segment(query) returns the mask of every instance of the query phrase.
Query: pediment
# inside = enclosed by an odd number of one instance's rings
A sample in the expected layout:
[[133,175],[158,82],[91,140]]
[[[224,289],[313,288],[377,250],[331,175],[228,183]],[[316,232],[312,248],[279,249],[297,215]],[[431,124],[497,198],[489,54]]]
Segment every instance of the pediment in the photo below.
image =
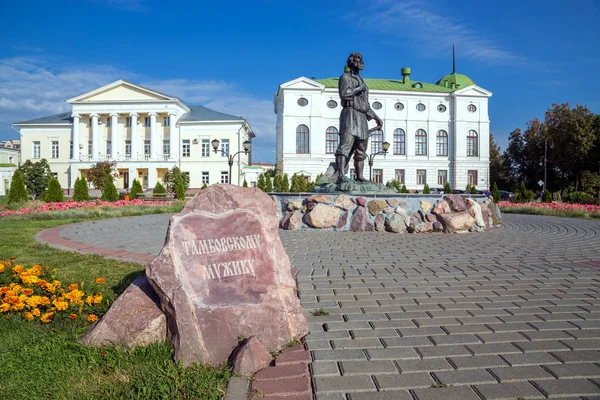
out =
[[121,80],[120,80],[104,86],[85,93],[73,98],[66,100],[70,103],[77,102],[84,102],[137,101],[149,101],[172,100],[173,98],[158,92]]
[[305,77],[302,77],[286,82],[280,85],[281,88],[288,89],[307,89],[320,90],[325,88],[325,86],[313,80],[309,79]]
[[492,92],[486,90],[478,86],[474,85],[471,85],[466,87],[455,92],[457,96],[458,95],[464,96],[491,97],[492,93]]

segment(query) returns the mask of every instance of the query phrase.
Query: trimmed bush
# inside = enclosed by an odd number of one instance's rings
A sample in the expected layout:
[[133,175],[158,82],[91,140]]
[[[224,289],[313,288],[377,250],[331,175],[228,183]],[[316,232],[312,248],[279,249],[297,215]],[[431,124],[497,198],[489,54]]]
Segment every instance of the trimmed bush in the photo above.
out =
[[159,182],[157,182],[153,190],[152,195],[154,196],[158,194],[159,195],[166,195],[166,190],[164,186]]
[[256,187],[262,191],[266,191],[266,185],[265,178],[264,174],[261,173],[257,182]]
[[9,192],[8,203],[9,205],[13,204],[26,202],[28,199],[28,193],[25,187],[23,177],[20,171],[16,170],[13,175]]
[[140,183],[137,179],[134,179],[132,183],[132,186],[130,192],[130,198],[132,199],[136,199],[138,194],[143,193],[143,189]]
[[272,183],[271,178],[268,174],[266,177],[265,187],[265,191],[269,193],[272,192],[273,192],[273,187]]
[[104,185],[102,193],[101,200],[112,202],[114,202],[118,200],[119,196],[115,186],[113,180],[112,176],[108,175],[107,175],[105,179]]
[[492,194],[493,199],[494,203],[499,203],[497,202],[501,201],[501,195],[498,188],[497,183],[494,183]]
[[180,200],[185,200],[185,192],[186,192],[184,184],[182,180],[179,180],[175,186],[175,191],[176,197]]
[[84,176],[76,179],[74,186],[74,190],[73,201],[81,202],[82,201],[89,201],[90,199],[87,182]]
[[521,182],[516,198],[516,202],[519,203],[527,203],[531,201],[535,198],[535,193],[532,191],[527,189],[524,182]]
[[244,179],[242,187],[243,186],[244,187],[248,187],[248,184],[246,180]]
[[400,193],[409,193],[409,192],[406,187],[405,184],[403,184],[401,189]]
[[426,184],[424,185],[423,194],[431,194],[430,189],[428,184]]
[[282,192],[288,192],[290,191],[290,187],[288,175],[287,173],[283,175],[283,177],[281,189]]
[[206,189],[207,188],[207,184],[205,183],[204,183],[201,188],[201,190]]
[[49,181],[48,189],[45,194],[44,199],[45,202],[64,202],[64,194],[60,185],[59,181],[53,176]]
[[553,198],[552,194],[549,190],[545,190],[547,191],[544,191],[543,200],[543,202],[548,203],[552,203],[553,200],[551,199]]
[[563,198],[564,202],[582,204],[595,204],[595,200],[593,196],[585,192],[578,191],[580,192],[572,192],[565,194]]
[[273,188],[275,192],[282,192],[282,177],[280,174],[276,174],[274,178],[274,188]]
[[452,192],[451,186],[450,186],[449,182],[446,182],[444,185],[443,191],[444,189],[444,194],[451,194]]

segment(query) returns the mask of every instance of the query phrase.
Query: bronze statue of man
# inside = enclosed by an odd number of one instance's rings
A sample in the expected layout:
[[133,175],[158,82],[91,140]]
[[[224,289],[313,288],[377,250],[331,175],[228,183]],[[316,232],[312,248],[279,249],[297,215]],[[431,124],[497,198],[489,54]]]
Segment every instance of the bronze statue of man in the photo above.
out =
[[348,179],[344,176],[347,171],[350,158],[353,154],[357,181],[362,182],[369,181],[363,176],[364,164],[369,136],[368,121],[374,119],[378,125],[376,129],[380,129],[384,124],[371,108],[368,99],[368,89],[360,75],[360,71],[364,69],[363,59],[361,53],[355,52],[348,57],[347,64],[349,71],[344,73],[339,80],[338,87],[342,108],[340,119],[340,142],[335,154],[337,167],[337,184],[342,183]]

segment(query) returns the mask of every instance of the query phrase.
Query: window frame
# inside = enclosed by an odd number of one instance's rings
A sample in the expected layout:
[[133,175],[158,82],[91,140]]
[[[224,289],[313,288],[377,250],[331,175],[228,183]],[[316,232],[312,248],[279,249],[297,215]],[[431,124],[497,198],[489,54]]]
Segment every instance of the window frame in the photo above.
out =
[[296,154],[310,154],[310,129],[307,125],[303,124],[299,124],[296,129]]
[[467,170],[467,180],[469,184],[476,187],[478,184],[478,170]]
[[144,127],[151,127],[151,117],[149,116],[145,117],[144,118]]
[[222,139],[220,143],[221,155],[224,157],[228,157],[230,153],[230,143],[229,139]]
[[60,155],[59,150],[59,141],[57,140],[52,140],[51,143],[51,159],[58,159]]
[[191,146],[190,139],[182,139],[182,157],[188,158],[191,157]]
[[403,103],[401,102],[396,102],[394,105],[395,110],[400,111],[404,110],[405,107]]
[[371,154],[373,154],[384,151],[382,146],[384,139],[384,135],[383,130],[380,129],[373,132],[370,139],[371,139]]
[[125,155],[131,157],[132,153],[131,140],[125,140]]
[[437,131],[436,138],[436,155],[439,156],[448,156],[449,146],[449,136],[448,134],[445,130],[441,129]]
[[329,126],[326,130],[326,154],[335,154],[336,151],[339,145],[339,133],[338,129],[334,126]]
[[201,139],[201,157],[210,157],[211,147],[210,140],[208,139]]
[[110,140],[106,140],[105,145],[106,155],[109,156],[111,155],[112,151],[112,141]]
[[326,104],[328,108],[333,109],[337,108],[338,104],[336,100],[331,99],[329,100],[328,100]]
[[382,184],[383,182],[383,169],[379,168],[377,169],[373,169],[373,182],[378,184]]
[[473,104],[469,104],[467,107],[467,111],[471,113],[475,113],[477,110],[477,106]]
[[[163,156],[170,156],[170,138],[169,140],[165,139],[163,139]],[[166,153],[165,150],[165,149],[167,149]]]
[[132,118],[130,117],[125,117],[125,127],[127,128],[131,128],[132,126]]
[[476,130],[470,129],[467,134],[467,156],[470,157],[478,157],[479,155],[479,151],[478,134]]
[[[416,105],[416,110],[419,112],[424,112],[427,108],[425,104],[421,102]],[[422,109],[420,109],[420,106],[422,106]]]
[[418,156],[426,156],[428,155],[427,140],[428,140],[427,136],[427,132],[423,129],[418,129],[415,133],[415,155]]
[[209,185],[209,181],[210,176],[209,171],[202,171],[201,174],[201,183]]
[[149,140],[144,140],[144,155],[146,156],[150,156],[151,154],[152,149],[151,146],[151,141]]
[[383,108],[383,104],[382,103],[378,101],[374,101],[372,104],[372,108],[375,110],[379,110]]
[[405,184],[405,178],[406,176],[405,169],[395,169],[394,174],[394,179],[400,183],[401,184]]
[[[297,103],[300,107],[304,107],[308,105],[309,101],[304,97],[300,97],[299,99],[298,97]],[[302,103],[304,104],[301,104]]]
[[221,171],[220,183],[223,184],[229,184],[229,175],[228,171]]
[[[416,177],[417,185],[423,185],[427,184],[427,170],[425,169],[417,169],[416,172]],[[422,182],[420,182],[420,177],[423,177]]]
[[[41,142],[39,141],[33,141],[32,144],[32,158],[35,159],[40,159],[41,157]],[[36,155],[37,152],[37,157]]]
[[396,128],[393,133],[393,149],[394,155],[406,155],[406,132],[401,128]]
[[163,118],[163,127],[170,127],[170,116],[167,116]]
[[[443,186],[448,182],[448,170],[438,170],[438,185]],[[442,178],[443,176],[443,179],[439,179]]]

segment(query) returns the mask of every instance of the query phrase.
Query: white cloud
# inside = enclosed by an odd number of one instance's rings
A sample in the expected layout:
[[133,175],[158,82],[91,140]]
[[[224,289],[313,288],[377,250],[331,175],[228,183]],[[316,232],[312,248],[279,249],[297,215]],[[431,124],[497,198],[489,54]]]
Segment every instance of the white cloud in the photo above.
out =
[[508,64],[524,66],[538,63],[504,48],[491,37],[479,32],[474,25],[460,22],[427,9],[426,2],[419,2],[380,0],[367,3],[366,8],[363,12],[345,15],[346,20],[351,20],[368,30],[375,30],[397,36],[405,36],[410,38],[410,43],[425,56],[438,56],[450,51],[452,44],[455,44],[460,53],[460,57],[484,62],[490,64]]
[[105,65],[90,65],[64,66],[45,59],[18,57],[14,58],[0,59],[0,139],[8,139],[15,136],[15,132],[10,129],[10,123],[68,111],[70,107],[65,100],[119,79],[124,79],[179,98],[189,105],[203,105],[217,111],[244,117],[249,123],[257,136],[256,143],[257,150],[264,154],[270,154],[275,142],[275,116],[271,100],[255,96],[246,92],[237,83],[213,80],[175,79],[161,79],[145,76]]

